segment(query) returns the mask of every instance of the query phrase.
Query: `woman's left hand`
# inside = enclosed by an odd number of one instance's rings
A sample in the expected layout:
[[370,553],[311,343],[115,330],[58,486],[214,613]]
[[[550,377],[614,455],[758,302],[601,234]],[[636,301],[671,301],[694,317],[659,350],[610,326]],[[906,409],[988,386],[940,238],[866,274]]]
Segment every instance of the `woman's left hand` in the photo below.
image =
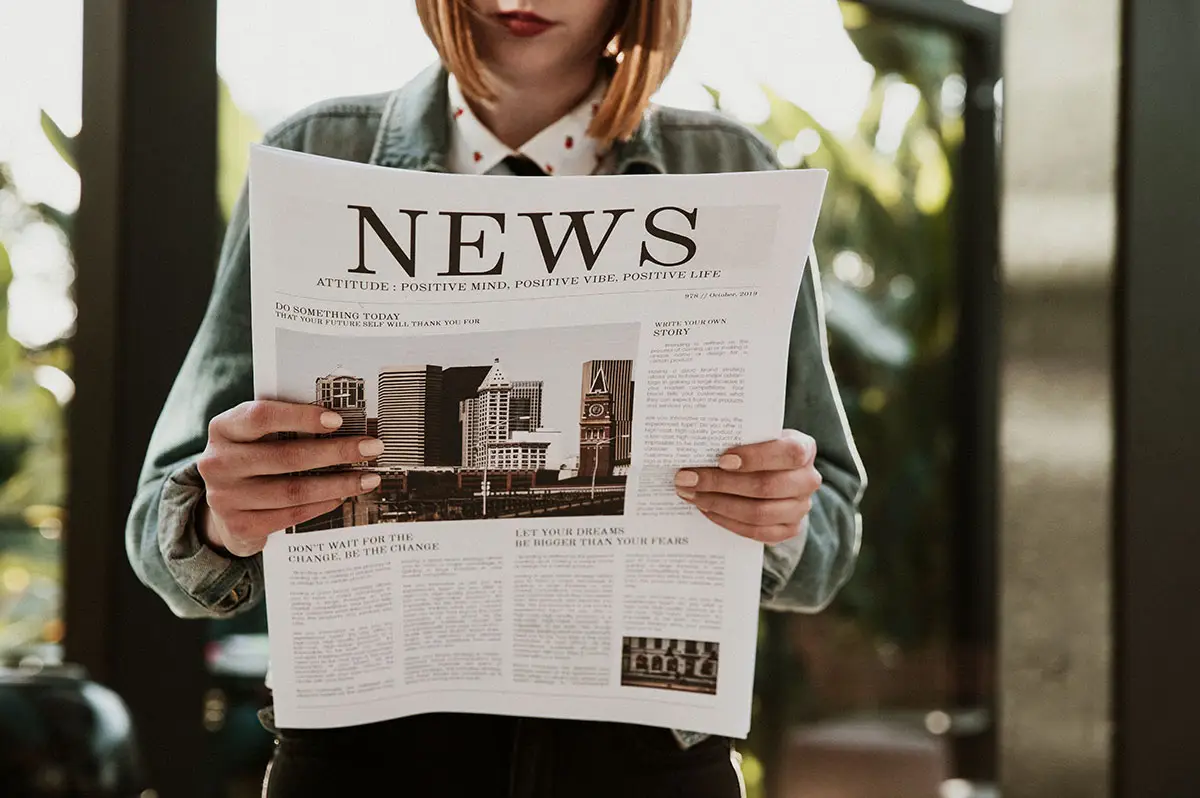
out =
[[812,497],[823,481],[815,466],[816,444],[813,438],[795,430],[785,430],[779,439],[731,448],[719,457],[717,468],[689,468],[677,472],[675,483],[678,495],[695,506],[714,523],[740,535],[772,545],[788,540],[800,534],[812,505]]

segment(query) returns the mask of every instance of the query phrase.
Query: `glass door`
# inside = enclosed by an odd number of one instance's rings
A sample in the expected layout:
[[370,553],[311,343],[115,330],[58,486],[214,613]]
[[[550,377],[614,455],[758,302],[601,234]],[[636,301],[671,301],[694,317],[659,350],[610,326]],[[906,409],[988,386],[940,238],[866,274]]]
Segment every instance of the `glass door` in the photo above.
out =
[[[749,793],[760,798],[897,795],[972,798],[994,794],[992,575],[990,512],[972,503],[991,491],[977,479],[990,471],[974,441],[995,433],[985,396],[996,361],[987,359],[994,330],[975,311],[990,308],[989,285],[995,262],[986,256],[995,231],[994,183],[996,127],[977,124],[993,112],[991,85],[981,79],[973,41],[931,12],[922,19],[920,3],[842,2],[840,7],[843,35],[854,48],[848,66],[821,69],[822,80],[837,74],[838,102],[786,88],[795,75],[764,82],[765,105],[753,119],[787,166],[828,168],[830,180],[817,237],[833,368],[870,482],[863,505],[864,538],[856,572],[831,607],[816,616],[762,613],[754,727],[743,752]],[[744,101],[718,96],[719,104],[735,112]]]
[[[948,20],[900,14],[923,3],[768,0],[695,0],[692,33],[659,99],[662,103],[723,111],[760,131],[787,167],[825,167],[831,176],[816,245],[822,275],[833,365],[870,481],[864,504],[864,542],[856,573],[833,605],[819,615],[762,614],[753,734],[740,746],[749,794],[757,798],[847,798],[909,795],[936,798],[981,798],[992,793],[992,632],[990,626],[990,531],[964,488],[964,473],[979,473],[973,437],[979,414],[965,411],[987,387],[978,297],[979,271],[990,273],[984,229],[995,227],[994,208],[986,200],[995,157],[994,127],[981,145],[971,106],[980,98],[975,42]],[[245,175],[247,145],[284,117],[323,97],[383,91],[402,84],[435,58],[410,4],[381,0],[346,0],[336,11],[272,0],[228,0],[219,4],[220,194],[227,214]],[[205,715],[215,756],[213,796],[255,795],[272,743],[253,715],[265,701],[265,617],[261,612],[214,626],[208,656],[212,682]]]

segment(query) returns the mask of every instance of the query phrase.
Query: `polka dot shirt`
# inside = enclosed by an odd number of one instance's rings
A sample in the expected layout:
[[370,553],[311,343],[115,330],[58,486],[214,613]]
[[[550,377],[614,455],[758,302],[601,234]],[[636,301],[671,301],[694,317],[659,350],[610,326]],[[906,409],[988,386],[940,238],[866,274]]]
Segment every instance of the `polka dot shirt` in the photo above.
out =
[[467,103],[455,78],[451,74],[448,84],[452,122],[448,167],[452,172],[462,174],[511,174],[503,159],[519,154],[529,159],[548,175],[569,176],[591,175],[597,171],[605,158],[596,141],[586,134],[608,85],[600,82],[580,104],[515,150],[502,143],[478,118]]

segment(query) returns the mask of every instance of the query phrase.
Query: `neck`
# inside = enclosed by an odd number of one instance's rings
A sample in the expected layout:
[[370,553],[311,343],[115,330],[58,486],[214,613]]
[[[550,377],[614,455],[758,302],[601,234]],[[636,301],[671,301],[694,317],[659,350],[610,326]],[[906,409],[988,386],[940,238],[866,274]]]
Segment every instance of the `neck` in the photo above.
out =
[[494,78],[496,100],[488,106],[472,107],[478,118],[501,142],[515,150],[572,110],[588,95],[597,79],[597,70],[582,70],[541,81],[510,81],[498,76]]

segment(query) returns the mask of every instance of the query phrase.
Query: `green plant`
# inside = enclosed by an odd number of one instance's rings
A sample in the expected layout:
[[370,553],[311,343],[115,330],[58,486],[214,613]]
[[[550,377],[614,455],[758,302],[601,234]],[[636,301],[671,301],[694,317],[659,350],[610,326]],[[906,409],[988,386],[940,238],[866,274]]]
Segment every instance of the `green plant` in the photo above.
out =
[[[56,340],[35,348],[24,346],[10,335],[8,297],[13,275],[8,243],[35,224],[47,224],[66,240],[70,217],[50,206],[23,203],[7,168],[0,164],[0,204],[6,211],[0,234],[0,652],[39,642],[58,642],[62,627],[57,621],[59,566],[55,542],[62,528],[65,493],[65,413],[55,396],[40,383],[39,375],[50,369],[70,371],[69,351],[64,340]],[[55,143],[69,153],[70,138],[63,137]]]

